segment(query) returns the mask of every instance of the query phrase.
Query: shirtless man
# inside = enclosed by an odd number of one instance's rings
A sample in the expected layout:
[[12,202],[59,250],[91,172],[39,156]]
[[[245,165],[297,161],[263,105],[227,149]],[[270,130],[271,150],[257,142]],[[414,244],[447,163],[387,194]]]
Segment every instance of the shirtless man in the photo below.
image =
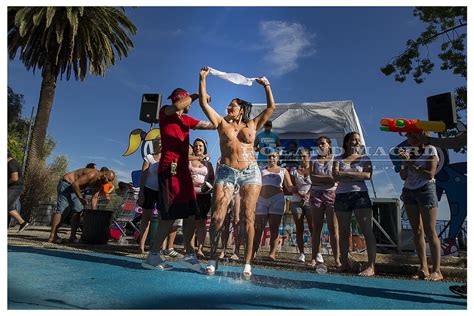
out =
[[87,206],[87,202],[80,190],[89,187],[93,192],[91,208],[95,209],[97,205],[98,196],[103,185],[112,182],[115,178],[115,173],[111,170],[98,171],[90,168],[81,168],[68,173],[63,176],[59,182],[57,188],[58,197],[57,204],[57,208],[52,220],[50,236],[47,242],[62,243],[58,235],[58,228],[60,227],[63,213],[69,207],[70,212],[73,212],[71,218],[71,232],[69,242],[78,242],[76,232],[79,225],[80,215],[83,206]]
[[201,108],[213,125],[217,127],[220,142],[221,156],[221,164],[217,173],[214,188],[213,214],[210,228],[211,246],[211,258],[206,269],[207,275],[213,275],[217,267],[218,256],[217,252],[218,244],[228,206],[233,196],[235,186],[240,186],[241,200],[241,209],[244,219],[240,224],[246,226],[243,230],[245,241],[245,264],[242,277],[248,280],[251,276],[251,263],[254,234],[254,219],[256,203],[261,187],[261,174],[254,155],[253,147],[256,135],[256,131],[260,129],[271,116],[275,108],[275,105],[269,82],[266,78],[259,78],[255,80],[265,88],[267,103],[267,108],[253,119],[249,119],[252,104],[239,99],[233,99],[227,107],[227,115],[222,117],[208,104],[208,100],[201,96],[206,96],[206,79],[210,70],[205,66],[200,72],[199,91]]

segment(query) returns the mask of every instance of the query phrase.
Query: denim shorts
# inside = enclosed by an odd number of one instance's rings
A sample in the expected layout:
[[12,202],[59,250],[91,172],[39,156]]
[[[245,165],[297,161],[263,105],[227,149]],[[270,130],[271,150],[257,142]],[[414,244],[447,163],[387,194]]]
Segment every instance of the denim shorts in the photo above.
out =
[[58,194],[57,203],[57,208],[56,212],[63,214],[65,210],[69,207],[72,212],[80,213],[82,210],[82,204],[77,196],[74,192],[71,184],[64,180],[60,180],[57,187],[57,196]]
[[351,212],[357,209],[363,209],[372,208],[372,204],[369,196],[367,191],[354,191],[356,192],[340,193],[336,193],[335,204],[335,212]]
[[218,185],[231,186],[233,189],[237,186],[241,186],[249,184],[254,184],[261,185],[262,183],[260,170],[257,164],[253,163],[246,168],[241,170],[235,169],[225,164],[220,164],[216,177],[215,183],[213,184]]
[[20,208],[21,206],[20,201],[20,197],[23,191],[23,186],[19,185],[14,185],[16,186],[10,186],[8,189],[8,211],[16,210],[16,211],[20,212]]
[[283,192],[275,195],[269,198],[265,198],[261,196],[258,198],[256,206],[256,215],[263,215],[272,214],[283,215],[285,207],[285,197]]
[[291,213],[294,215],[301,215],[306,216],[311,215],[310,212],[310,206],[307,202],[303,205],[302,206],[300,202],[291,202]]
[[428,208],[428,209],[438,207],[438,201],[436,191],[436,186],[435,182],[429,182],[419,188],[413,190],[411,189],[403,188],[402,193],[400,198],[404,203],[406,205],[415,205],[419,207]]

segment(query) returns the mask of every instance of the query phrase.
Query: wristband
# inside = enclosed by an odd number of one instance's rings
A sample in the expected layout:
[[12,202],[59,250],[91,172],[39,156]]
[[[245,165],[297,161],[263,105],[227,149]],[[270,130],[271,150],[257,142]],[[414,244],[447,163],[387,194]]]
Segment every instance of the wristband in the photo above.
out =
[[269,86],[270,86],[269,82],[268,84],[264,84],[264,87]]

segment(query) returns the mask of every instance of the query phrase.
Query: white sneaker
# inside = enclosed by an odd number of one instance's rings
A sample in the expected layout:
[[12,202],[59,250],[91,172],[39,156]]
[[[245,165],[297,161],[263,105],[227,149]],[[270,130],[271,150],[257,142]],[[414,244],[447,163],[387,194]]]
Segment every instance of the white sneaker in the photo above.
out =
[[300,253],[297,260],[303,262],[305,262],[305,254],[304,253]]
[[142,262],[142,267],[146,268],[147,269],[157,269],[165,271],[166,270],[170,270],[174,268],[166,262],[161,256],[159,253],[153,253],[151,251],[144,262]]
[[183,256],[179,253],[173,248],[169,249],[167,249],[163,251],[163,253],[165,256],[172,257],[181,257]]
[[203,270],[195,254],[186,254],[183,259],[182,262],[185,267],[199,273],[203,273]]
[[317,253],[316,258],[316,262],[319,263],[324,263],[324,261],[323,257],[321,253]]

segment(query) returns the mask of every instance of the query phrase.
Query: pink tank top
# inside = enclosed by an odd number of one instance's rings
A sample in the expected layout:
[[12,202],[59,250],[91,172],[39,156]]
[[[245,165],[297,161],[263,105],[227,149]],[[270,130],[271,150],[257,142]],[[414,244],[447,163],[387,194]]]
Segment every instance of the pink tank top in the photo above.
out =
[[208,170],[206,166],[200,167],[193,167],[190,162],[189,167],[190,171],[193,182],[197,183],[200,187],[195,187],[196,192],[199,194],[198,189],[200,192],[201,186],[205,181],[206,177],[208,173]]

